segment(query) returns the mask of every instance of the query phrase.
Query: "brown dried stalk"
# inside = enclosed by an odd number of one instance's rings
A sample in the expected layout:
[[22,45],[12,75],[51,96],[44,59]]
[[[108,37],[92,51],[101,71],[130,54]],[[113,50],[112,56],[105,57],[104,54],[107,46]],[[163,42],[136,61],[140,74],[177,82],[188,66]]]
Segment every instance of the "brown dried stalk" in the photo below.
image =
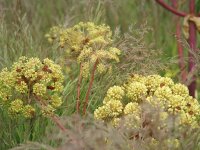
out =
[[89,86],[86,94],[85,102],[83,110],[83,113],[85,116],[87,108],[89,99],[90,92],[93,84],[95,72],[98,64],[99,62],[99,60],[97,59],[93,67],[92,74],[91,72],[91,77],[89,82]]

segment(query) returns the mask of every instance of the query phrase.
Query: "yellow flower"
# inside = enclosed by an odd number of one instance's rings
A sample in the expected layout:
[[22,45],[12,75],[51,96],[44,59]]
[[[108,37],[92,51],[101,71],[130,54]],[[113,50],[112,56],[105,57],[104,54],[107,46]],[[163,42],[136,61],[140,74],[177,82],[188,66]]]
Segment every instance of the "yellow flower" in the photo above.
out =
[[94,113],[94,117],[97,119],[104,119],[108,117],[115,117],[119,116],[122,112],[123,106],[121,102],[119,101],[108,101],[110,102],[106,103],[107,104],[103,106],[98,108],[99,109],[96,109]]
[[19,99],[17,99],[13,101],[10,103],[9,111],[10,115],[15,115],[20,113],[23,108],[23,101]]
[[114,86],[112,87],[111,87],[108,89],[106,97],[103,102],[105,105],[108,101],[115,100],[121,100],[125,93],[124,92],[123,88],[119,86]]
[[145,85],[139,82],[133,82],[131,83],[127,86],[126,91],[127,94],[126,94],[129,99],[134,102],[138,102],[142,100],[143,97],[144,99],[147,93],[147,89]]
[[54,87],[53,91],[62,92],[63,90],[63,86],[61,82],[55,82],[54,85]]
[[141,112],[140,107],[138,104],[138,103],[135,102],[131,102],[127,104],[124,109],[124,114],[126,115],[131,114],[138,115],[139,117],[140,114],[140,110]]
[[90,48],[86,48],[82,50],[80,54],[77,58],[77,61],[80,63],[86,60],[89,60],[87,59],[91,56],[92,52],[92,49]]
[[176,112],[184,111],[184,110],[186,106],[186,102],[184,98],[185,97],[183,97],[179,95],[172,95],[169,99],[168,104],[168,108],[169,106],[168,111],[169,111],[173,113],[178,113]]
[[156,98],[160,98],[164,100],[170,99],[168,98],[172,95],[172,91],[168,86],[164,86],[162,87],[158,87],[154,94],[154,96],[158,97]]
[[107,71],[105,70],[107,69],[105,65],[101,63],[97,65],[97,71],[101,74]]
[[126,83],[123,84],[123,86],[114,86],[108,89],[107,93],[103,101],[103,105],[95,110],[94,114],[95,118],[113,124],[113,126],[117,127],[118,123],[122,118],[124,123],[125,127],[138,130],[139,128],[143,127],[144,106],[145,102],[153,108],[161,110],[159,114],[160,122],[158,129],[165,128],[167,125],[165,121],[170,117],[173,116],[177,118],[176,122],[179,127],[183,126],[188,125],[192,128],[200,127],[199,126],[200,106],[198,100],[190,96],[187,87],[181,84],[174,84],[173,80],[166,77],[162,77],[158,75],[154,75],[144,76],[136,74],[132,74],[128,79]]
[[34,109],[31,105],[27,105],[23,107],[22,113],[25,118],[32,118],[35,114],[35,110],[36,112],[35,107]]
[[61,106],[62,102],[61,96],[60,98],[59,96],[54,94],[53,96],[52,94],[51,100],[52,98],[51,105],[55,108],[56,108],[60,106]]
[[43,106],[42,109],[42,115],[46,117],[51,116],[54,114],[55,108],[54,108],[50,105],[46,105],[48,106]]
[[43,96],[46,92],[46,86],[44,84],[36,83],[35,85],[34,83],[33,89],[33,93],[39,96]]
[[124,126],[129,129],[138,129],[140,127],[141,123],[142,122],[141,117],[136,114],[127,114],[129,115],[125,115],[124,118]]
[[[51,108],[60,106],[62,102],[60,96],[63,89],[63,85],[62,85],[64,78],[61,67],[53,62],[53,61],[47,58],[41,61],[37,58],[29,58],[21,56],[18,61],[14,63],[10,69],[4,68],[0,73],[0,105],[7,110],[10,114],[15,115],[20,114],[27,118],[31,118],[35,112],[37,106],[34,104],[39,102],[35,100],[39,97],[43,99],[38,101],[41,101],[45,100],[46,105],[48,105],[47,110],[50,110],[46,112],[50,112]],[[8,109],[7,106],[11,106]],[[44,105],[42,102],[40,104]]]
[[97,119],[104,119],[108,117],[111,112],[111,110],[109,110],[108,106],[103,106],[99,107],[99,108],[95,110],[94,114],[94,118]]
[[90,73],[90,66],[89,62],[86,62],[81,65],[83,65],[82,70],[82,74],[83,78],[87,79],[89,77]]
[[137,82],[144,83],[145,79],[142,75],[136,74],[131,74],[128,79],[128,83],[135,82]]
[[65,58],[69,58],[71,60],[77,61],[77,64],[82,64],[83,66],[83,77],[87,79],[90,74],[89,71],[90,73],[91,68],[98,59],[98,63],[97,70],[100,74],[106,71],[106,69],[112,66],[111,61],[115,62],[119,62],[119,56],[121,52],[118,48],[110,46],[113,45],[112,34],[110,27],[105,25],[106,24],[98,25],[97,25],[92,22],[81,22],[76,25],[72,27],[68,28],[60,27],[53,27],[50,31],[46,36],[49,41],[49,38],[51,43],[56,43],[61,49],[66,50],[66,53]]
[[119,118],[114,118],[111,120],[111,124],[115,127],[118,127],[120,123],[121,119]]
[[172,90],[173,94],[183,96],[181,97],[185,97],[189,95],[189,91],[187,87],[185,85],[178,83],[179,84],[175,84],[172,88]]
[[114,101],[110,101],[105,104],[107,107],[111,112],[111,114],[110,112],[108,116],[111,117],[115,117],[119,116],[122,112],[123,110],[123,106],[121,102],[117,100],[112,100]]
[[172,79],[168,77],[162,77],[160,80],[160,84],[161,88],[163,86],[169,86],[170,87],[174,85],[174,83]]
[[151,75],[147,76],[147,77],[143,79],[143,81],[149,92],[149,94],[153,95],[153,93],[158,89],[156,88],[160,87],[160,83],[161,77],[158,75]]
[[19,93],[23,93],[23,94],[28,92],[28,88],[27,84],[23,81],[19,81],[15,86],[16,91],[21,92]]

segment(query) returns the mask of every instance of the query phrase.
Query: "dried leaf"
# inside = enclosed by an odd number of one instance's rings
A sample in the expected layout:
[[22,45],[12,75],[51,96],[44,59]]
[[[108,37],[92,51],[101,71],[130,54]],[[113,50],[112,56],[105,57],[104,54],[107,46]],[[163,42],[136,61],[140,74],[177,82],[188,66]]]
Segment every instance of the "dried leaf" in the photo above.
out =
[[184,18],[183,25],[183,33],[187,40],[189,37],[189,21],[193,22],[196,26],[197,29],[200,33],[200,17],[192,16],[193,15],[188,15]]
[[194,22],[196,26],[198,31],[200,32],[200,17],[192,16],[191,18],[190,16],[190,21],[193,21]]
[[189,37],[189,21],[190,15],[188,15],[184,18],[183,23],[183,33],[186,39],[190,38]]

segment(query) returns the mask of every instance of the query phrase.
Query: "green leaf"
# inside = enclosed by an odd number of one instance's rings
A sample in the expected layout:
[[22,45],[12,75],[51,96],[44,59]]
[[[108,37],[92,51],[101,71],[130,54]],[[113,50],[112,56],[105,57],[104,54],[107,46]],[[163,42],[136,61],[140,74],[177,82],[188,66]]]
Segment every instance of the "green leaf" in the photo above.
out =
[[196,6],[195,4],[196,8],[196,12],[199,13],[200,13],[200,0],[196,0]]

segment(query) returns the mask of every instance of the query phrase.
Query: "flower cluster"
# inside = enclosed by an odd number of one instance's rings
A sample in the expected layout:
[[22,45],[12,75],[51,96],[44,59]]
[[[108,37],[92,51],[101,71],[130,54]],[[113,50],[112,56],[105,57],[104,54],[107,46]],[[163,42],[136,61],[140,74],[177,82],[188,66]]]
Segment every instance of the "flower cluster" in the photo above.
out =
[[103,73],[107,71],[107,70],[111,70],[111,65],[107,62],[111,60],[112,60],[116,62],[119,62],[119,56],[121,52],[120,50],[114,47],[112,47],[113,40],[112,39],[112,33],[109,27],[103,24],[104,25],[95,25],[94,23],[90,22],[85,23],[81,22],[80,23],[70,28],[66,28],[58,26],[51,28],[49,33],[45,35],[47,37],[49,42],[57,44],[60,48],[64,49],[68,58],[73,58],[78,62],[76,63],[82,64],[83,68],[83,72],[82,77],[87,78],[90,74],[91,65],[92,67],[97,61],[97,69],[98,73]]
[[[60,66],[56,64],[51,60],[47,58],[41,62],[38,58],[34,58],[20,57],[18,61],[13,64],[10,70],[6,68],[0,72],[0,105],[7,108],[10,115],[14,116],[21,115],[25,117],[25,118],[29,118],[33,117],[36,113],[36,107],[37,107],[36,103],[40,105],[42,109],[52,107],[52,110],[54,110],[60,106],[62,102],[60,95],[62,91],[63,87],[62,83],[64,79]],[[45,109],[41,111],[45,112]]]
[[171,78],[166,77],[162,77],[158,75],[154,75],[144,76],[136,74],[132,74],[129,78],[125,84],[121,86],[114,86],[109,89],[103,101],[103,105],[95,110],[94,115],[95,118],[108,122],[116,126],[116,119],[119,123],[121,118],[126,118],[125,124],[129,127],[139,128],[146,121],[141,117],[144,115],[142,111],[142,107],[144,103],[147,103],[153,107],[158,107],[164,111],[159,115],[163,117],[161,118],[166,120],[167,116],[178,116],[178,124],[182,126],[187,125],[191,125],[189,126],[195,127],[199,126],[198,118],[200,114],[200,106],[197,100],[189,95],[189,91],[185,85],[179,83],[175,84]]

